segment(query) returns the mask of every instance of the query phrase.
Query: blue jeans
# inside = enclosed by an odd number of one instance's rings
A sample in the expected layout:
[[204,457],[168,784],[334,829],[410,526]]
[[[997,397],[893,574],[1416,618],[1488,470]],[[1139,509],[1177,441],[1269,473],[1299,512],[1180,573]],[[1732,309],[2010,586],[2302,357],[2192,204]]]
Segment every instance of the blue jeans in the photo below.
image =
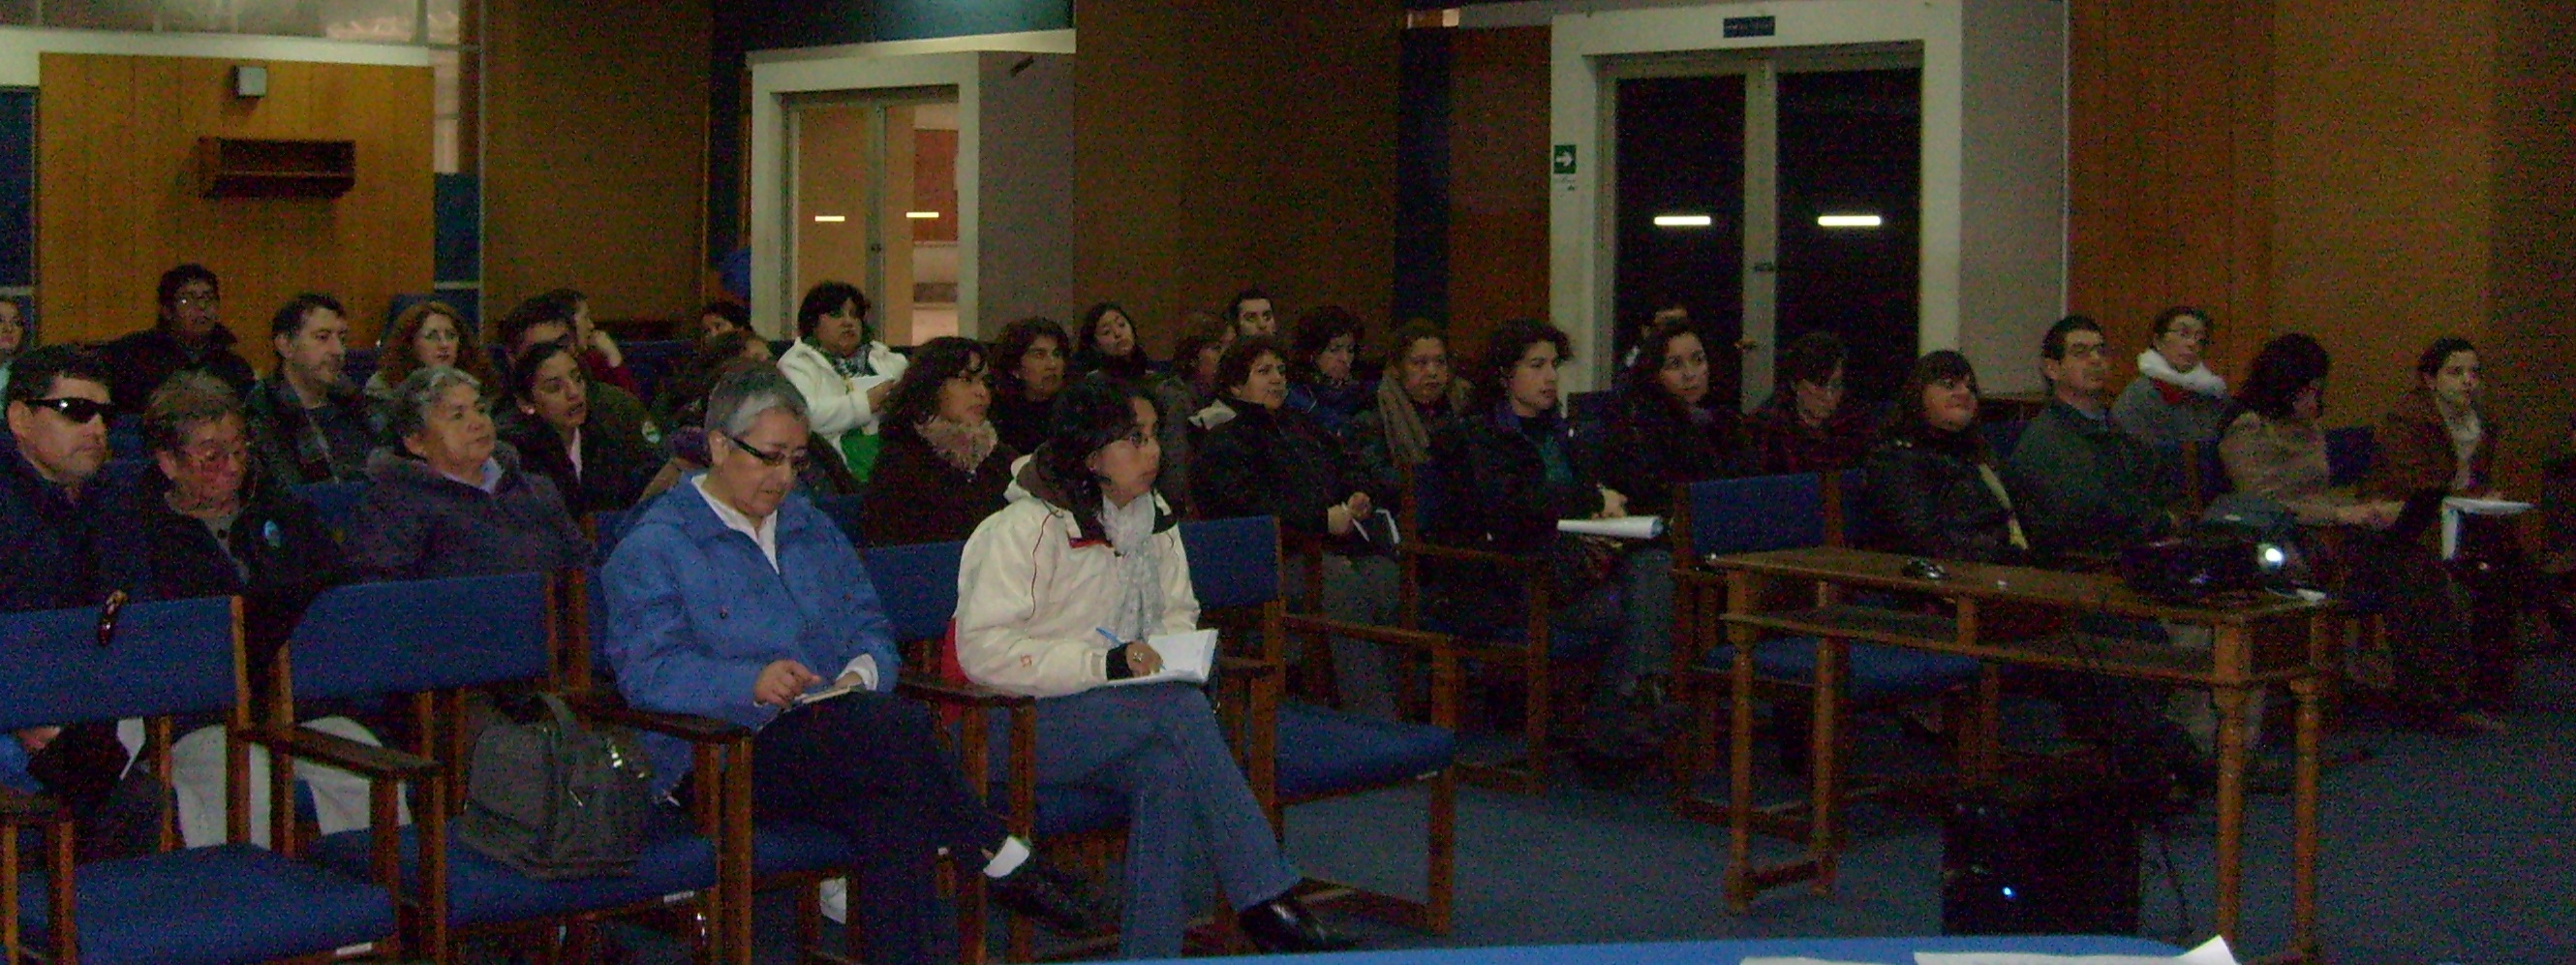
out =
[[[1126,794],[1131,808],[1121,955],[1130,958],[1177,957],[1182,951],[1183,931],[1190,916],[1185,885],[1192,851],[1203,845],[1210,851],[1218,882],[1234,909],[1243,910],[1283,895],[1301,879],[1283,856],[1273,830],[1234,759],[1210,703],[1198,687],[1180,682],[1110,687],[1036,701],[1037,779],[1042,784],[1089,786]],[[994,747],[1007,746],[1007,720],[996,720]],[[995,777],[1004,777],[1008,757],[995,754]]]

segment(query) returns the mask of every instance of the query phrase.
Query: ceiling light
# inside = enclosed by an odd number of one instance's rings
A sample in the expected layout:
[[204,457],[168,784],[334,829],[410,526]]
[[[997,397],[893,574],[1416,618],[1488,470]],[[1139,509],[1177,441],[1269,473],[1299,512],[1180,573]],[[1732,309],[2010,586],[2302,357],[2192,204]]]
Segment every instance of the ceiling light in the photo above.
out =
[[940,218],[940,213],[935,211],[909,211],[905,214],[908,219],[921,220],[928,220]]
[[1883,226],[1883,218],[1876,214],[1830,214],[1818,216],[1817,223],[1820,227],[1833,228],[1877,228]]
[[817,215],[812,219],[818,223],[841,223],[847,221],[846,216],[840,215]]
[[1699,228],[1710,227],[1713,223],[1712,216],[1704,214],[1669,214],[1656,216],[1651,220],[1656,227],[1677,228]]

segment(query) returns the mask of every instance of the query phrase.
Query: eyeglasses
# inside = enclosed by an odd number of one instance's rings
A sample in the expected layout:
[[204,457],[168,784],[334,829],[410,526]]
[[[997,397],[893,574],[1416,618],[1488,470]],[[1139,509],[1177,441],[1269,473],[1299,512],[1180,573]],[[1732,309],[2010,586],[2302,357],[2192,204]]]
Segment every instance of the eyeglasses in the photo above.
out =
[[207,468],[229,461],[238,464],[247,464],[250,452],[247,444],[235,444],[230,446],[206,446],[180,450],[188,461],[196,467]]
[[172,302],[175,307],[191,308],[216,307],[220,301],[219,296],[211,294],[202,295],[188,294],[182,294],[173,297]]
[[768,451],[752,445],[731,432],[719,430],[719,434],[743,451],[753,457],[767,468],[789,467],[799,471],[803,470],[809,457],[805,451],[788,452]]
[[26,401],[27,406],[51,409],[70,422],[77,424],[86,424],[98,419],[107,413],[110,407],[107,403],[80,397],[62,397]]

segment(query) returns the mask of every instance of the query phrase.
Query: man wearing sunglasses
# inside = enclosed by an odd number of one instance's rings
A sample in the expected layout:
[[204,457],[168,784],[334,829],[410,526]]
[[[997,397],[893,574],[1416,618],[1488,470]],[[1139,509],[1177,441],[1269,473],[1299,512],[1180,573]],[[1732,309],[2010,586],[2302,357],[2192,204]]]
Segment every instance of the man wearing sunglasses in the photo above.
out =
[[[100,605],[112,590],[142,593],[150,580],[132,480],[113,478],[100,472],[107,461],[106,419],[111,398],[108,370],[93,352],[70,344],[40,348],[16,359],[5,395],[7,435],[0,438],[0,611],[19,612]],[[81,816],[93,815],[113,788],[127,758],[110,726],[81,728],[32,727],[0,739],[0,783],[57,793]]]

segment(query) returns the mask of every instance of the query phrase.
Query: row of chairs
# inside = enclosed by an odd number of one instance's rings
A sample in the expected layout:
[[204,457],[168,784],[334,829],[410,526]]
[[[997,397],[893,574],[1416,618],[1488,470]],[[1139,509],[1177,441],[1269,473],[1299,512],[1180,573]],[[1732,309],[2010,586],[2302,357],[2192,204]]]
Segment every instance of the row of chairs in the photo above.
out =
[[[700,952],[718,961],[748,961],[751,894],[793,887],[807,949],[820,951],[813,883],[847,873],[847,845],[822,829],[750,822],[747,732],[726,723],[626,709],[591,681],[591,621],[591,572],[342,586],[314,602],[280,657],[277,699],[255,706],[237,600],[137,604],[115,618],[115,641],[99,647],[100,609],[0,617],[0,657],[13,666],[14,688],[0,700],[0,722],[8,728],[151,717],[149,757],[166,781],[172,716],[219,714],[238,739],[228,753],[231,839],[242,842],[252,819],[272,821],[274,852],[239,844],[179,851],[166,809],[158,854],[71,868],[72,822],[56,805],[21,794],[1,794],[0,913],[10,961],[29,951],[55,962],[219,961],[418,956],[451,961],[457,940],[484,933],[560,934],[587,920],[669,907],[696,924]],[[1203,605],[1241,628],[1252,657],[1228,662],[1244,683],[1233,700],[1246,767],[1274,819],[1297,802],[1414,783],[1428,788],[1425,898],[1397,899],[1315,881],[1310,891],[1370,898],[1372,907],[1434,932],[1447,928],[1454,858],[1454,654],[1439,637],[1381,632],[1374,638],[1424,648],[1444,670],[1434,725],[1386,723],[1279,701],[1275,668],[1287,632],[1371,632],[1286,616],[1278,594],[1278,530],[1268,518],[1191,523],[1184,533]],[[657,827],[633,876],[552,882],[531,879],[456,843],[446,825],[461,805],[465,690],[505,684],[552,687],[597,721],[681,736],[696,748],[689,819]],[[958,710],[964,767],[987,770],[987,714],[1007,717],[1010,756],[997,787],[1015,830],[1052,845],[1116,842],[1126,802],[1085,789],[1035,784],[1033,701],[914,673],[900,692]],[[962,543],[872,550],[866,559],[899,636],[914,645],[945,639]],[[294,759],[344,768],[374,780],[375,827],[308,841],[292,816]],[[293,726],[295,702],[363,698],[398,693],[419,738],[410,751],[370,747]],[[976,875],[958,883],[965,957],[985,961],[985,907]],[[246,745],[274,753],[270,815],[248,814]],[[20,876],[17,827],[43,827],[54,872]],[[413,784],[416,824],[394,828],[397,782]],[[1035,951],[1029,926],[1013,922],[1010,955],[1024,961]]]

